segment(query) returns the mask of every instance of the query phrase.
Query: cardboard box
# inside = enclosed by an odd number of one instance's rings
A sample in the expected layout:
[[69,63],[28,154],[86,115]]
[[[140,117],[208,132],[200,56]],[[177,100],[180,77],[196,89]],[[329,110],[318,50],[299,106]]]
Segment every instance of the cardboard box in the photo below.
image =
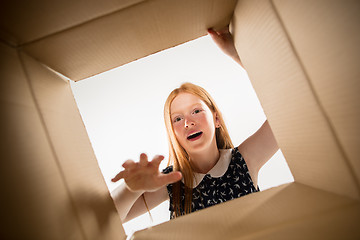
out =
[[360,33],[360,5],[358,1],[324,1],[246,0],[237,2],[233,0],[166,1],[116,0],[76,2],[39,0],[28,2],[2,2],[0,8],[0,35],[1,113],[1,177],[2,189],[1,206],[2,217],[0,239],[126,239],[125,234],[98,166],[67,80],[62,78],[58,74],[75,81],[106,71],[120,65],[204,35],[209,27],[222,27],[230,22],[237,48],[279,144],[293,174],[295,182],[270,189],[200,211],[136,233],[132,237],[138,239],[320,239],[359,238],[360,206],[360,144],[360,98],[359,91]]

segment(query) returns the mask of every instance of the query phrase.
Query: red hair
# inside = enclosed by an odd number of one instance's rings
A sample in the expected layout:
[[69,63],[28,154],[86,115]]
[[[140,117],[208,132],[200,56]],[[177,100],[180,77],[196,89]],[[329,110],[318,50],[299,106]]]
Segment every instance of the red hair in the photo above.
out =
[[[221,113],[213,99],[206,90],[201,87],[191,83],[183,83],[180,87],[173,90],[169,95],[165,103],[164,110],[164,118],[168,136],[169,154],[169,160],[168,165],[173,165],[173,171],[180,171],[183,175],[185,187],[185,202],[184,211],[186,215],[191,212],[192,193],[194,174],[194,172],[191,166],[188,155],[184,148],[180,145],[175,135],[171,119],[171,113],[170,108],[173,100],[181,93],[190,93],[200,98],[209,108],[213,114],[216,113],[221,127],[215,129],[216,143],[218,149],[225,149],[234,148]],[[173,184],[173,202],[175,217],[179,216],[181,215],[180,200],[180,182],[178,182]]]

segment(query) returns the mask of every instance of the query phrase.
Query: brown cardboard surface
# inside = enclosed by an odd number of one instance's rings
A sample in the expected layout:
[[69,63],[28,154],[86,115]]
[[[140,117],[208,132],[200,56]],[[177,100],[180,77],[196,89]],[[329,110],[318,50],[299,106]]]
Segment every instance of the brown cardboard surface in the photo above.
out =
[[196,1],[190,0],[173,1],[161,0],[154,0],[140,3],[124,10],[116,12],[58,33],[48,36],[24,46],[24,50],[29,54],[56,71],[75,81],[86,78],[159,51],[205,35],[207,28],[215,26],[223,26],[229,23],[237,0],[200,0]]
[[359,162],[360,150],[359,146],[360,140],[360,96],[359,92],[360,88],[360,70],[359,66],[360,58],[360,1],[338,1],[334,0],[330,1],[326,0],[318,1],[302,1],[291,3],[287,1],[275,0],[274,4],[277,10],[296,52],[301,60],[301,62],[308,75],[309,80],[324,114],[329,120],[329,124],[332,129],[345,158],[360,188],[360,160]]
[[[332,119],[324,112],[316,91],[312,86],[307,69],[302,66],[303,59],[297,53],[271,1],[239,1],[234,14],[234,29],[236,46],[240,55],[281,149],[288,163],[294,177],[295,181],[336,193],[359,199],[359,190],[357,182],[348,163],[347,158],[339,142],[331,124]],[[323,4],[319,6],[308,3],[309,7],[313,7],[319,15],[327,5]],[[328,55],[319,56],[319,61]],[[327,82],[326,75],[321,80]],[[345,102],[350,101],[350,96]],[[354,108],[352,111],[357,112]]]
[[[352,229],[353,233],[359,235],[360,233],[359,229],[355,227],[360,216],[358,201],[345,197],[313,188],[299,183],[288,184],[256,193],[203,210],[176,219],[142,231],[136,232],[133,239],[260,239],[267,238],[268,234],[276,236],[276,232],[281,232],[281,239],[292,239],[294,232],[288,231],[288,226],[296,229],[307,226],[306,220],[314,224],[308,231],[308,233],[296,232],[296,236],[329,236],[326,231],[325,223],[332,223],[328,226],[337,225],[338,231],[330,231],[333,235],[331,236],[340,238],[345,231]],[[348,212],[347,207],[355,210],[354,214],[347,215]],[[326,221],[320,221],[328,212],[330,216]],[[336,218],[339,216],[344,216],[347,218]],[[315,226],[323,226],[319,229]]]
[[0,38],[15,46],[40,39],[47,36],[70,28],[81,24],[126,8],[143,1],[144,0],[105,0],[99,1],[95,0],[77,1],[71,1],[67,0],[59,1],[34,0],[30,1],[13,0],[11,1],[2,1],[0,7]]
[[21,58],[23,59],[25,67],[33,93],[35,101],[38,106],[52,148],[69,193],[71,200],[68,204],[73,204],[81,224],[86,239],[121,239],[125,238],[125,232],[121,226],[121,222],[109,193],[93,152],[93,151],[70,88],[69,82],[63,80],[43,66],[26,55],[22,53]]
[[1,118],[0,122],[1,132],[0,148],[1,160],[0,174],[1,188],[1,196],[0,200],[1,210],[0,239],[85,239],[70,199],[68,190],[63,181],[62,174],[57,165],[55,156],[37,108],[26,76],[16,51],[0,43],[0,70],[1,82],[0,93]]
[[[1,146],[2,164],[0,172],[3,191],[1,202],[3,216],[0,233],[0,238],[37,239],[124,239],[125,235],[101,174],[67,81],[61,79],[27,54],[31,55],[49,67],[76,81],[203,35],[208,27],[224,25],[229,22],[236,1],[207,0],[193,1],[109,1],[100,3],[58,2],[49,3],[42,1],[21,4],[25,11],[13,8],[18,2],[2,4],[0,10],[0,38],[9,45],[24,44],[18,51],[1,44],[0,49],[0,104],[3,115],[0,121],[2,132]],[[355,238],[359,236],[359,163],[357,159],[359,140],[359,97],[356,91],[359,86],[357,65],[359,58],[358,2],[312,1],[241,1],[236,8],[232,26],[238,50],[279,144],[295,177],[295,182],[244,197],[135,233],[135,239],[282,239]]]
[[358,224],[360,221],[360,206],[359,203],[339,208],[319,214],[310,218],[306,218],[294,223],[286,224],[278,229],[273,229],[269,231],[265,231],[255,237],[251,237],[248,239],[289,239],[289,237],[294,240],[299,239],[299,240],[308,239],[335,239],[333,240],[342,239],[360,239],[360,232],[358,229]]

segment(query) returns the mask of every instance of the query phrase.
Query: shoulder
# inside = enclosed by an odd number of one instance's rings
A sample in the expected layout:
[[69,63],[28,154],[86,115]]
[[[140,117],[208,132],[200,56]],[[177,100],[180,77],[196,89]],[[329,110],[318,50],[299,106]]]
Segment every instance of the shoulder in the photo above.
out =
[[173,171],[173,166],[171,165],[162,170],[162,173],[167,174]]

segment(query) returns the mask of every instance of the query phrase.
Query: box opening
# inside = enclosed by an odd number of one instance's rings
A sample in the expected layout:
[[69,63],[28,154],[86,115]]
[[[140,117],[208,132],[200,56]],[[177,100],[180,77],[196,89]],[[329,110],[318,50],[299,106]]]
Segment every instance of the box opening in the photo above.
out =
[[[212,95],[223,114],[233,142],[237,146],[260,127],[266,118],[255,92],[245,71],[218,49],[209,36],[205,36],[173,48],[158,53],[82,81],[71,83],[72,89],[100,167],[110,192],[121,183],[113,183],[109,180],[122,169],[121,164],[128,159],[138,161],[140,153],[145,152],[151,158],[158,153],[164,155],[165,159],[160,166],[161,169],[166,167],[168,156],[168,149],[166,133],[163,117],[163,107],[168,94],[183,82],[191,82],[202,86]],[[280,149],[274,156],[261,170],[259,174],[259,188],[263,190],[294,180]],[[125,230],[128,236],[133,232],[169,220],[168,201],[151,210],[154,222],[151,222],[147,213],[124,224]]]

